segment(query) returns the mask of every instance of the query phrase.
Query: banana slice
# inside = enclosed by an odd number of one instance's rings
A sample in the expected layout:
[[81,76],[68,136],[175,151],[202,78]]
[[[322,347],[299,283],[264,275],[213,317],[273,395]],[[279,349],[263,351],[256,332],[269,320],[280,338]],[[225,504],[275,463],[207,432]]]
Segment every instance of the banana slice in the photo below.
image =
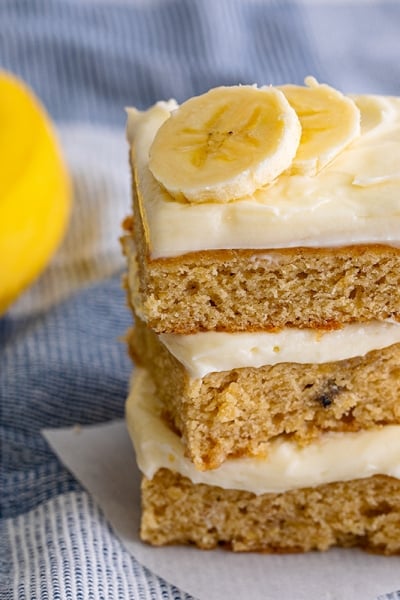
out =
[[222,203],[251,194],[257,189],[273,180],[290,166],[298,148],[301,134],[299,119],[282,92],[272,87],[260,88],[253,86],[216,87],[203,95],[193,98],[182,104],[160,128],[150,149],[149,168],[154,176],[174,198],[197,202],[213,201]]
[[360,134],[360,111],[353,100],[326,84],[320,84],[312,77],[307,77],[305,81],[307,87],[292,85],[285,85],[278,88],[283,92],[300,119],[302,134],[299,148],[289,172],[291,174],[314,175],[330,162]]
[[365,135],[379,126],[384,125],[390,125],[396,116],[396,111],[392,103],[388,97],[373,95],[363,95],[359,96],[352,96],[352,98],[361,112],[361,134]]

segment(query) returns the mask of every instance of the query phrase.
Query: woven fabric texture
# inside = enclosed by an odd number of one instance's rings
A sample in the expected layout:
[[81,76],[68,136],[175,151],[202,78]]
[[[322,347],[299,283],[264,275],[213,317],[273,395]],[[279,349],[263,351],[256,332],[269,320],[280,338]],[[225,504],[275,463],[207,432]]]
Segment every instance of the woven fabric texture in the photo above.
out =
[[0,422],[1,444],[0,599],[181,599],[189,596],[142,567],[118,542],[94,502],[51,452],[40,432],[42,428],[95,423],[122,417],[131,366],[120,338],[131,321],[120,284],[123,263],[118,243],[121,219],[129,213],[129,175],[124,129],[124,107],[131,104],[143,109],[158,100],[173,97],[180,101],[218,85],[241,83],[301,83],[309,73],[346,91],[400,94],[400,6],[398,2],[355,2],[273,0],[1,0],[0,5],[0,66],[24,78],[41,98],[55,122],[74,183],[74,207],[68,233],[56,256],[38,282],[0,319]]

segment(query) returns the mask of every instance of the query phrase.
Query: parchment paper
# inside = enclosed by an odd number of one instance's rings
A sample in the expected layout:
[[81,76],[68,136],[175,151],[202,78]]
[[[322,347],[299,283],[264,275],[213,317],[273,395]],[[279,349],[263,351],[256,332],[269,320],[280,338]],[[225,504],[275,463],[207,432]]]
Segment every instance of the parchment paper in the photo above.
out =
[[133,448],[123,421],[116,421],[104,425],[47,430],[43,433],[55,452],[66,466],[95,498],[126,548],[144,565],[173,584],[201,600],[372,600],[378,597],[397,598],[397,594],[385,595],[400,589],[400,557],[384,557],[372,555],[356,550],[333,549],[327,552],[292,555],[272,555],[248,553],[235,554],[224,550],[203,551],[190,547],[177,547],[155,548],[141,542],[138,535],[140,512],[140,475],[136,466]]

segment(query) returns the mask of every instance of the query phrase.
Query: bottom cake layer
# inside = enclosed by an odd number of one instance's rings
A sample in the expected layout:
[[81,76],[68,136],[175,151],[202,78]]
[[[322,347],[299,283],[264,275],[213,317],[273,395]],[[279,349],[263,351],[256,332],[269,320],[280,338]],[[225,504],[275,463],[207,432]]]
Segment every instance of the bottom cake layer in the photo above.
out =
[[144,477],[142,483],[142,511],[141,536],[143,540],[154,545],[179,544],[193,544],[203,549],[209,549],[222,545],[234,551],[251,551],[285,553],[327,549],[332,546],[350,547],[355,546],[374,552],[385,554],[400,554],[400,480],[381,475],[345,482],[336,482],[312,488],[305,488],[278,494],[268,494],[256,495],[245,491],[229,490],[204,484],[194,484],[187,478],[165,468],[160,468],[151,480]]

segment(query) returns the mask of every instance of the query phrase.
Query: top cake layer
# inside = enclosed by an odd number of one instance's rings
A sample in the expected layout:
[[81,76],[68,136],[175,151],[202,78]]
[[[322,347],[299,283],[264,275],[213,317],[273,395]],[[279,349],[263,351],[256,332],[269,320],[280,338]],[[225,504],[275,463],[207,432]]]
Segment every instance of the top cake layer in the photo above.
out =
[[[220,149],[237,125],[235,114],[222,131],[215,127],[215,118],[199,120],[199,129],[178,119],[183,116],[175,101],[161,102],[142,113],[134,109],[128,109],[128,137],[131,145],[134,221],[127,224],[127,235],[123,239],[124,250],[128,257],[128,277],[129,299],[136,312],[149,327],[160,333],[191,334],[199,331],[268,331],[284,327],[335,329],[354,322],[400,320],[400,98],[359,96],[350,99],[327,87],[314,85],[340,106],[334,115],[324,110],[315,113],[306,102],[296,118],[301,124],[300,142],[291,109],[288,127],[293,129],[298,150],[293,158],[292,139],[278,133],[278,146],[289,144],[272,170],[253,173],[252,155],[240,175],[240,159],[244,152],[251,154],[253,128],[246,122],[239,127],[239,148],[231,148],[233,158]],[[200,176],[190,190],[191,177],[185,154],[187,131],[191,166],[210,173],[210,190]],[[342,130],[341,109],[349,110],[354,125],[335,140],[336,129]],[[323,136],[312,161],[304,150],[313,136]],[[224,180],[226,169],[229,172],[236,153],[239,156],[239,176],[245,178],[237,184],[237,172]],[[250,121],[256,121],[262,145],[263,125],[268,124],[255,109],[250,113]],[[219,163],[207,167],[208,152],[216,153],[221,163],[222,180],[218,180]],[[244,197],[229,198],[243,190],[250,181],[258,189]],[[178,121],[179,127],[174,138],[171,132]],[[263,165],[265,156],[254,158]],[[279,106],[283,95],[278,89]],[[195,110],[195,126],[199,118]]]
[[178,106],[174,101],[160,102],[144,113],[132,109],[128,109],[128,138],[131,145],[131,158],[138,204],[144,235],[145,253],[149,259],[167,258],[198,251],[225,249],[269,249],[303,247],[325,247],[374,244],[400,246],[400,98],[372,96],[358,96],[353,98],[361,113],[361,133],[327,165],[314,175],[291,174],[287,170],[271,183],[260,188],[251,195],[224,203],[210,201],[197,203],[174,199],[156,180],[149,169],[149,150],[160,127]]

